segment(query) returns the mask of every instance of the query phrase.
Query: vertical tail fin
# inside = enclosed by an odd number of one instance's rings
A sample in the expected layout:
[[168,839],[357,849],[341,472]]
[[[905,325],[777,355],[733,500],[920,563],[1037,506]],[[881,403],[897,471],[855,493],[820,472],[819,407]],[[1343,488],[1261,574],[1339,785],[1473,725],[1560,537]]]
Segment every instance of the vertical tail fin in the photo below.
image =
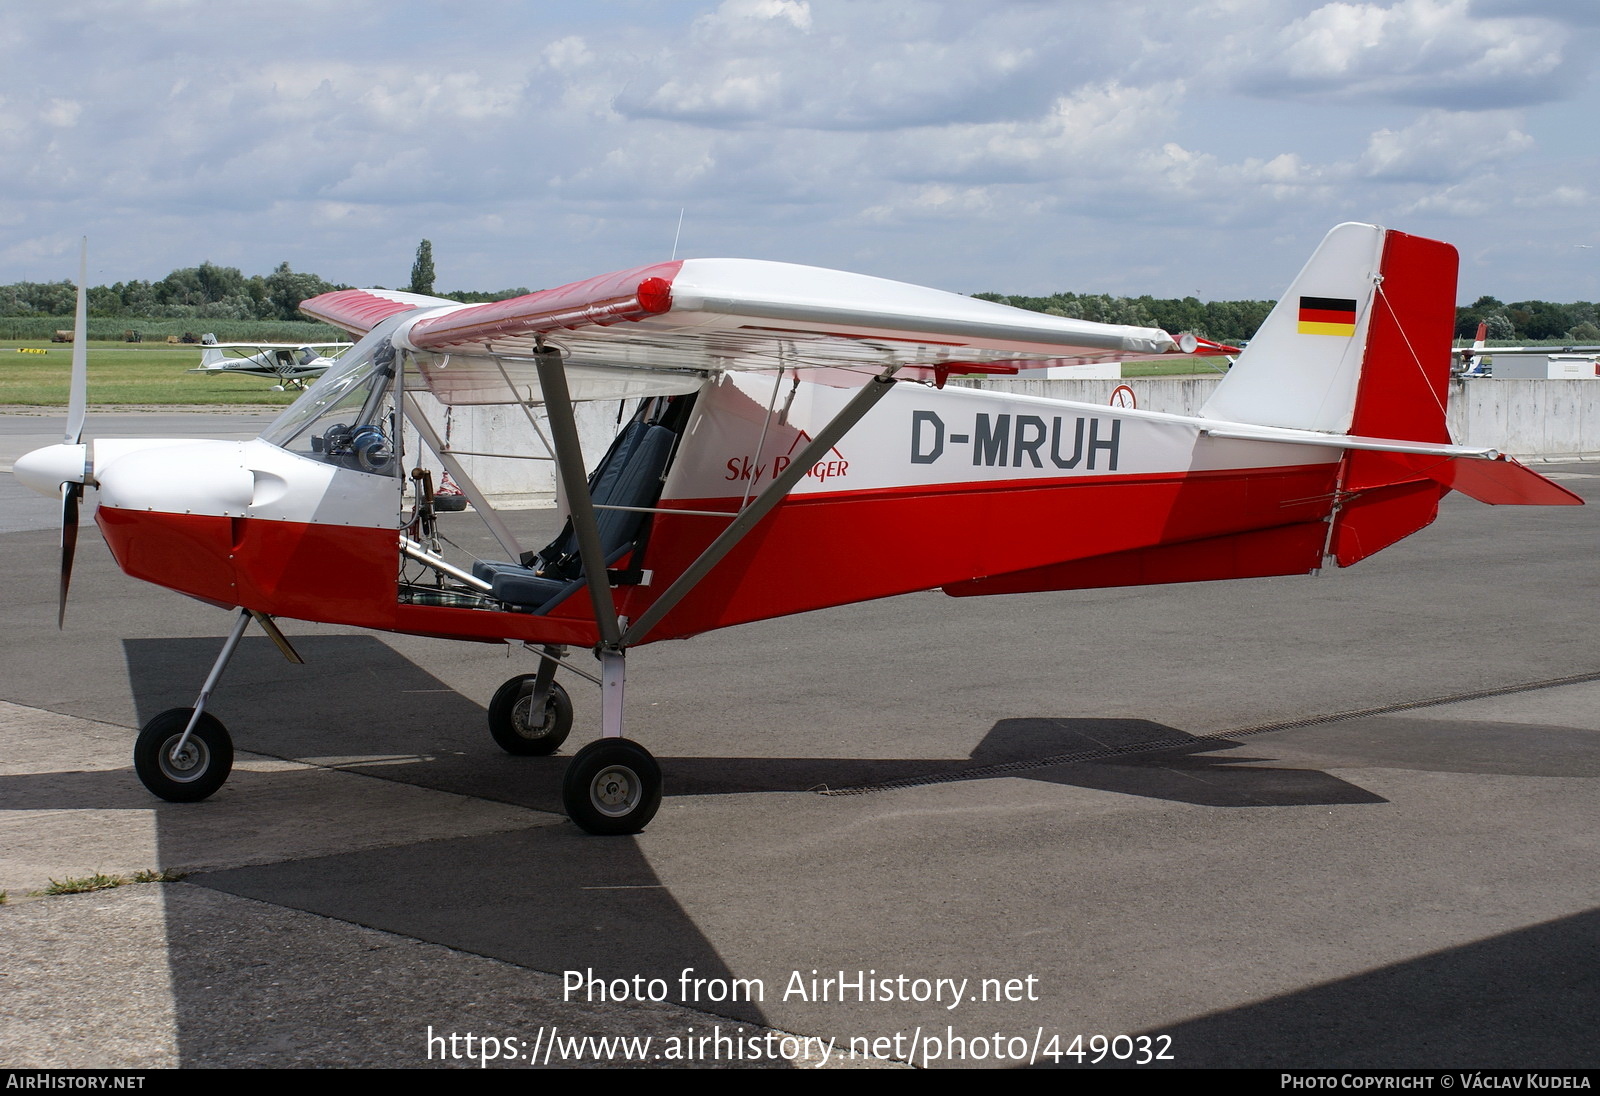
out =
[[1449,347],[1453,336],[1458,258],[1455,248],[1447,244],[1390,230],[1384,233],[1383,251],[1350,432],[1364,436],[1430,442],[1449,442],[1447,402],[1450,367]]
[[1448,384],[1457,260],[1454,247],[1366,224],[1345,223],[1330,231],[1202,410],[1203,417],[1255,424],[1417,441],[1447,440],[1444,403]]
[[214,367],[227,360],[224,352],[216,347],[218,341],[214,333],[207,333],[201,338],[202,350],[200,368]]
[[[1338,225],[1326,237],[1202,411],[1203,417],[1400,441],[1449,442],[1446,407],[1451,361],[1458,254],[1450,245],[1370,225]],[[1342,567],[1350,565],[1432,522],[1445,485],[1380,453],[1347,450],[1342,462],[1336,509],[1328,549]]]
[[1478,376],[1486,375],[1483,359],[1486,341],[1487,327],[1486,322],[1479,322],[1474,341],[1470,349],[1463,349],[1456,352],[1460,357],[1459,375]]

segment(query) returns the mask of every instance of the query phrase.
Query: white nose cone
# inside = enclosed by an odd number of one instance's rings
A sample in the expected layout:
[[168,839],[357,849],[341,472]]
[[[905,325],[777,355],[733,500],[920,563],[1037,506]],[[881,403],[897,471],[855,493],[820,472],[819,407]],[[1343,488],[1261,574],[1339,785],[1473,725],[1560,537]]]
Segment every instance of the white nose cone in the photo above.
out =
[[66,444],[62,443],[35,450],[17,459],[13,466],[13,475],[32,490],[48,496],[58,496],[62,483],[85,483],[89,447],[85,444]]

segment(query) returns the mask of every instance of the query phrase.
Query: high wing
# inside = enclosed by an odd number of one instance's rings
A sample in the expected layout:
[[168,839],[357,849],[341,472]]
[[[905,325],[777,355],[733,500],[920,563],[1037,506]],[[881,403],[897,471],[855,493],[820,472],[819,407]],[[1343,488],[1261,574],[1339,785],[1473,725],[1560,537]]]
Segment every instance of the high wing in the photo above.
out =
[[952,373],[1014,373],[1023,367],[1133,360],[1215,351],[1215,345],[1185,335],[1181,341],[1158,329],[1105,324],[1045,315],[951,293],[868,276],[784,263],[734,259],[689,259],[634,268],[499,302],[468,306],[391,291],[345,290],[311,299],[301,309],[309,315],[358,334],[401,312],[417,311],[417,318],[397,330],[397,340],[418,353],[418,367],[428,388],[444,402],[459,404],[541,400],[533,359],[540,344],[562,351],[575,400],[693,391],[709,372],[807,370],[811,379],[850,388],[890,366],[900,366],[900,375],[942,383]]

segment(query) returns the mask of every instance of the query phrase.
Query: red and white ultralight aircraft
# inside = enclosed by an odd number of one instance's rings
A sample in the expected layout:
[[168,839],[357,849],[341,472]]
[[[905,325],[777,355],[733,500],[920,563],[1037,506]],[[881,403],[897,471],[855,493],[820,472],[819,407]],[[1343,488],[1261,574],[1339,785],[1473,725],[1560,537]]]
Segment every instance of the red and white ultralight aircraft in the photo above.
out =
[[[1452,488],[1489,503],[1580,505],[1577,497],[1496,451],[1450,444],[1445,411],[1457,257],[1452,246],[1373,226],[1345,223],[1331,232],[1196,417],[943,386],[949,374],[1014,372],[1021,367],[1221,351],[1190,336],[1058,318],[877,278],[770,262],[696,258],[627,270],[497,303],[470,305],[388,291],[341,290],[304,302],[302,310],[361,338],[255,441],[81,441],[85,382],[77,365],[65,442],[18,459],[14,473],[37,490],[63,493],[63,606],[80,495],[99,490],[98,524],[123,571],[239,613],[194,707],[163,712],[140,731],[135,770],[158,797],[199,801],[221,787],[231,767],[232,742],[205,704],[252,618],[294,657],[275,616],[449,638],[525,644],[539,656],[537,671],[508,680],[488,706],[492,736],[511,753],[554,753],[571,729],[572,705],[554,674],[561,667],[601,688],[601,737],[576,753],[565,774],[564,801],[572,820],[591,833],[636,833],[654,816],[663,790],[656,760],[624,733],[624,662],[632,647],[754,620],[933,588],[963,596],[1313,573],[1328,563],[1346,567],[1429,524]],[[526,552],[429,420],[438,405],[519,405],[532,432],[545,435],[530,406],[542,404],[568,521],[561,538]],[[485,518],[506,558],[450,561],[437,546],[427,474],[404,475],[408,422]],[[572,408],[577,400],[637,400],[637,409],[588,478]],[[599,665],[586,671],[567,654],[570,647],[592,648]]]

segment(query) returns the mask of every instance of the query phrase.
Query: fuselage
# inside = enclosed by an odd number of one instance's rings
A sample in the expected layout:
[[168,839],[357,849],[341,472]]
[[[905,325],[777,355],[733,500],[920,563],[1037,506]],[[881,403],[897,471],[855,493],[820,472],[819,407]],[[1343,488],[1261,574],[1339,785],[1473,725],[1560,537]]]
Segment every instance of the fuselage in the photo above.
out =
[[[900,384],[802,478],[785,500],[643,639],[683,637],[732,624],[931,588],[969,594],[1010,578],[1017,589],[1127,584],[1127,574],[1086,582],[1080,569],[1048,581],[1038,576],[1093,560],[1135,562],[1137,554],[1179,543],[1219,543],[1239,573],[1303,573],[1319,566],[1341,451],[1206,436],[1198,419],[966,389]],[[374,472],[270,440],[268,435],[246,442],[95,442],[90,480],[99,490],[97,521],[118,563],[128,574],[221,606],[242,606],[275,616],[454,638],[592,645],[597,637],[591,604],[582,593],[540,611],[420,604],[400,596],[399,552],[408,506],[397,462]],[[618,613],[636,620],[726,524],[808,441],[850,396],[850,390],[806,382],[782,385],[785,413],[766,422],[774,383],[762,375],[724,375],[705,382],[677,445],[640,559],[628,562],[646,581],[613,590]],[[1244,538],[1267,530],[1275,539],[1270,564],[1239,562]],[[19,476],[35,465],[38,488],[76,457],[19,461]]]

